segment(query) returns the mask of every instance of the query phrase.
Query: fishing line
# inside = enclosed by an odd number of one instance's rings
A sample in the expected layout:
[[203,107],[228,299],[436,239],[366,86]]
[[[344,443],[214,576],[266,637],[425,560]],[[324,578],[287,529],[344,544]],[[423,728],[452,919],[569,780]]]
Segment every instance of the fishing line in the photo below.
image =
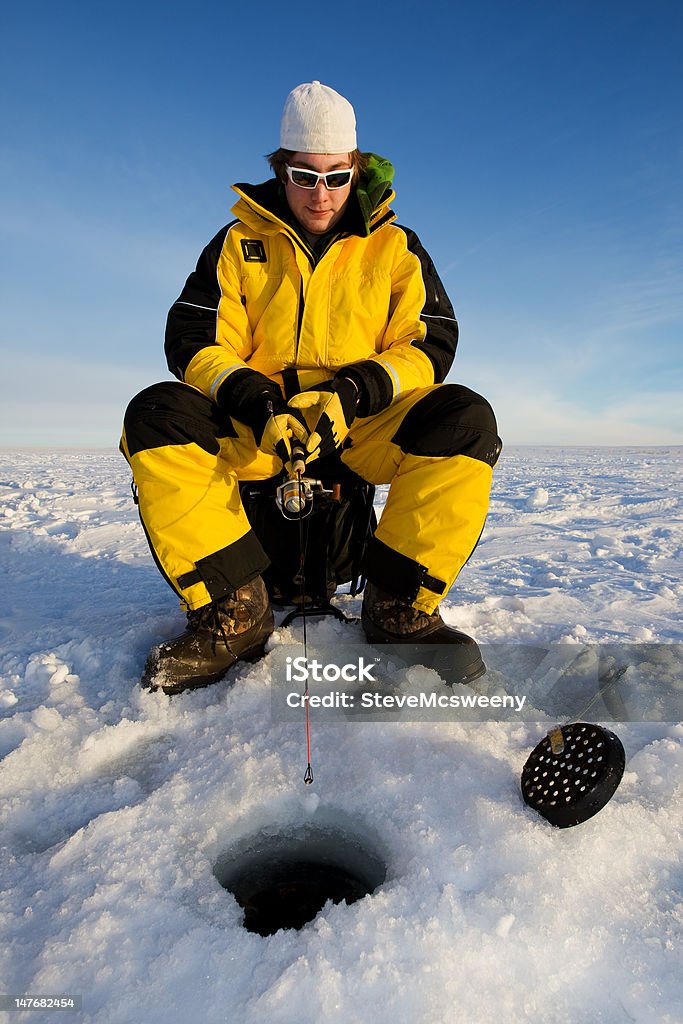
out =
[[[303,481],[303,474],[305,470],[305,451],[300,444],[294,443],[292,447],[292,478],[297,486],[296,492],[291,494],[287,507],[289,511],[296,510],[298,521],[299,545],[299,570],[296,578],[300,588],[301,613],[303,621],[303,643],[305,662],[308,666],[307,649],[307,632],[305,562],[306,547],[304,525],[306,502],[306,492]],[[304,692],[307,757],[307,766],[304,776],[304,784],[309,785],[313,783],[313,775],[311,763],[311,740],[308,674],[307,672]]]

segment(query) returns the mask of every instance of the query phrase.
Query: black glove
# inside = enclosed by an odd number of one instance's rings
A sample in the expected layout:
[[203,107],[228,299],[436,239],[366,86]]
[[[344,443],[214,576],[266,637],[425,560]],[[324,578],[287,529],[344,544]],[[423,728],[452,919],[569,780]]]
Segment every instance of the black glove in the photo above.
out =
[[317,459],[331,454],[341,447],[356,416],[357,406],[359,398],[359,388],[353,380],[343,375],[339,375],[329,382],[325,382],[295,396],[289,402],[290,408],[307,411],[306,420],[310,433],[306,445],[306,449],[309,459]]
[[278,456],[284,464],[291,461],[291,448],[292,438],[297,438],[305,447],[309,434],[302,416],[288,407],[277,384],[261,373],[246,368],[234,371],[220,387],[217,393],[217,402],[233,417],[251,428],[257,445],[265,453]]

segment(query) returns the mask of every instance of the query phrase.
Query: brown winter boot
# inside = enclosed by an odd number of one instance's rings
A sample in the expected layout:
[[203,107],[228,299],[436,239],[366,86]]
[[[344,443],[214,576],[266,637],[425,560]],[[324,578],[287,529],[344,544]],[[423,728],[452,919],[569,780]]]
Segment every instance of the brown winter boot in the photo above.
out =
[[[365,588],[362,609],[362,627],[370,644],[387,644],[414,645],[414,651],[400,651],[413,663],[431,665],[451,684],[472,682],[487,672],[479,647],[473,639],[466,634],[447,625],[436,610],[432,615],[418,610],[369,581]],[[431,655],[424,661],[420,655],[419,645],[433,645],[436,661]],[[456,645],[452,650],[436,650],[443,645]]]
[[159,689],[170,695],[186,690],[205,686],[222,678],[231,666],[238,660],[254,660],[263,653],[266,640],[273,630],[274,622],[268,594],[263,579],[259,576],[230,595],[187,613],[188,624],[184,632],[177,637],[160,645],[152,651],[147,661],[141,683],[153,691]]

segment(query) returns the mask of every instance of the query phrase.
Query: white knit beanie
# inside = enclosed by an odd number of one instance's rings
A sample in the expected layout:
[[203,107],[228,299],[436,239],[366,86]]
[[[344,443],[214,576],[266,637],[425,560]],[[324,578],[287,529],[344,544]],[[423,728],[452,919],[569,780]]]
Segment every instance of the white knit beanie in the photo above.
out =
[[285,103],[280,126],[280,147],[294,152],[330,154],[351,152],[357,148],[355,115],[352,105],[336,91],[318,81],[301,84],[291,91]]

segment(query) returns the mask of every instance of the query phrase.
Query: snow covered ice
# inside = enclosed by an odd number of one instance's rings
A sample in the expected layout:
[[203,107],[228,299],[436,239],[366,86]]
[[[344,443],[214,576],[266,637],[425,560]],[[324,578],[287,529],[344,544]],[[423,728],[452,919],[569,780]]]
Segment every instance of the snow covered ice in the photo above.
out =
[[[437,1024],[547,1020],[557,1024],[683,1021],[681,828],[683,824],[683,725],[673,720],[611,723],[626,748],[626,772],[619,790],[599,815],[575,829],[555,830],[523,805],[519,788],[520,769],[548,723],[528,721],[321,721],[312,716],[314,787],[304,787],[305,741],[303,722],[279,722],[270,713],[270,665],[278,646],[299,640],[297,624],[274,635],[270,655],[257,664],[239,666],[214,687],[172,698],[140,691],[138,680],[149,647],[183,628],[183,613],[152,563],[130,496],[128,469],[116,452],[33,451],[0,452],[0,543],[4,582],[0,624],[0,777],[3,890],[0,905],[0,993],[81,994],[84,1010],[56,1018],[119,1024],[177,1022]],[[682,449],[516,449],[506,450],[495,474],[491,512],[483,540],[444,605],[444,617],[489,645],[552,645],[553,652],[586,644],[681,644]],[[241,909],[213,875],[225,852],[257,838],[327,824],[366,844],[387,866],[387,879],[375,894],[349,906],[328,904],[310,925],[263,938],[243,930]],[[312,644],[362,644],[360,627],[323,619],[308,626]],[[336,601],[347,612],[358,612],[361,600],[342,594]],[[28,1013],[12,1012],[4,1020],[34,1020]],[[666,687],[683,685],[670,671]]]

